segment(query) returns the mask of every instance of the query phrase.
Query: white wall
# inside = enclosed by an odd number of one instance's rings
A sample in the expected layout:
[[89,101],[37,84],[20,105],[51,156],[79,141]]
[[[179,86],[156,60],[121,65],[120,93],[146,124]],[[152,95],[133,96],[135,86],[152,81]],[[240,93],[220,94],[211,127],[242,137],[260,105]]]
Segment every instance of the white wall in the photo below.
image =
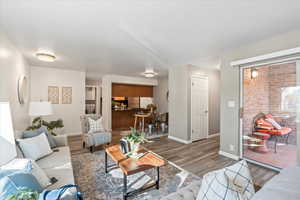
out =
[[[80,115],[84,115],[85,103],[85,72],[69,70],[64,70],[55,68],[35,67],[31,67],[31,101],[37,101],[41,100],[48,101],[48,86],[56,86],[60,87],[60,104],[53,104],[54,114],[55,115],[44,117],[44,119],[49,120],[56,120],[59,118],[63,119],[65,126],[62,133],[71,134],[76,134],[81,133],[80,120]],[[61,104],[61,86],[72,87],[72,104]]]
[[28,114],[28,103],[30,95],[28,95],[27,103],[23,105],[19,104],[18,99],[17,86],[19,77],[22,75],[26,75],[28,79],[28,94],[30,90],[30,68],[24,59],[22,55],[14,46],[8,39],[4,33],[0,32],[0,45],[1,43],[0,50],[0,101],[9,101],[11,105],[14,129],[20,131],[24,130],[29,124],[30,120]]
[[[230,66],[230,62],[240,59],[248,58],[278,51],[286,49],[295,48],[300,46],[300,30],[287,33],[251,44],[242,47],[225,53],[222,57],[221,68],[221,126],[220,130],[221,138],[221,145],[220,150],[224,152],[239,156],[239,147],[240,143],[239,138],[239,103],[240,105],[239,92],[240,85],[239,78],[239,68]],[[228,101],[236,101],[236,106],[233,108],[227,106]],[[233,149],[229,149],[232,144]]]
[[111,130],[112,122],[111,123],[112,113],[111,107],[112,89],[112,83],[135,84],[133,85],[149,85],[156,86],[159,82],[155,79],[151,79],[136,77],[125,76],[113,75],[104,75],[102,79],[102,105],[103,121],[105,129],[110,130]]
[[168,85],[168,76],[163,76],[165,77],[159,77],[158,80],[158,85],[153,88],[154,98],[154,102],[157,106],[157,111],[160,113],[164,113],[168,112],[168,108],[167,93],[169,88]]
[[189,93],[189,70],[188,66],[176,66],[178,67],[173,67],[169,69],[169,102],[168,106],[169,114],[169,137],[174,139],[179,139],[180,141],[187,142],[189,141],[189,135],[190,129],[189,122],[188,105],[189,97],[188,99]]
[[[20,75],[26,75],[28,79],[28,92],[30,87],[29,81],[30,77],[30,71],[28,66],[26,62],[23,58],[21,54],[8,39],[6,35],[2,32],[0,32],[0,89],[0,102],[8,102],[10,103],[12,119],[13,123],[13,128],[18,132],[25,130],[29,123],[28,108],[28,104],[29,94],[27,100],[26,98],[26,103],[22,105],[18,103],[17,85]],[[0,164],[7,162],[15,156],[14,145],[14,141],[10,141],[11,145],[7,145],[2,142],[7,141],[7,138],[13,138],[13,135],[7,135],[7,137],[4,135],[5,138],[0,137]],[[10,116],[6,116],[7,121]]]

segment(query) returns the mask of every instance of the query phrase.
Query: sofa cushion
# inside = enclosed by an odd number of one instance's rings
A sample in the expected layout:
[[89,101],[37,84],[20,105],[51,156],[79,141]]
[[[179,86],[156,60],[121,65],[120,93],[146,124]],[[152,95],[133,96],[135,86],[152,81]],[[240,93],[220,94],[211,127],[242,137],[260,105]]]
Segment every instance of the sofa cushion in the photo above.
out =
[[48,189],[55,189],[64,185],[70,184],[74,184],[73,170],[71,162],[71,157],[69,149],[70,148],[66,146],[64,147],[60,147],[56,149],[53,153],[37,161],[37,164],[45,171],[49,178],[50,177],[55,177],[58,181],[52,185],[47,188]]
[[108,143],[112,142],[111,141],[111,133],[109,132],[97,132],[99,133],[86,134],[87,140],[87,146],[96,146]]

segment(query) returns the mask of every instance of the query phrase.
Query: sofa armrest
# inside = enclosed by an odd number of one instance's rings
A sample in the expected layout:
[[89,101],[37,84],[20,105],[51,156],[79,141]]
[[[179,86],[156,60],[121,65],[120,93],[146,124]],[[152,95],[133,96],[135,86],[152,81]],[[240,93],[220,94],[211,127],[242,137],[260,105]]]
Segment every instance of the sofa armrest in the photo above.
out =
[[67,136],[65,135],[60,135],[56,136],[53,136],[54,139],[57,146],[57,147],[68,146]]

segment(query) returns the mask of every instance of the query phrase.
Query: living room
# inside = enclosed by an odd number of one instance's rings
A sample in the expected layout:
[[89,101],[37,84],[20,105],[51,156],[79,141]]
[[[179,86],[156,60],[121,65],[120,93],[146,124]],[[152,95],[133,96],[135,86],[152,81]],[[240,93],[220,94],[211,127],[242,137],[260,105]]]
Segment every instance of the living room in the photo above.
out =
[[[49,199],[197,199],[299,199],[299,165],[298,109],[299,59],[300,51],[299,2],[286,3],[281,1],[245,2],[185,2],[180,0],[171,2],[123,1],[36,1],[0,0],[0,191],[0,199]],[[264,114],[251,125],[250,121],[262,112]],[[268,121],[267,126],[261,124],[261,120]],[[293,152],[290,157],[281,152]],[[270,122],[268,113],[275,117]],[[262,82],[268,82],[269,86],[262,86]],[[284,125],[278,118],[288,121]],[[269,77],[264,76],[267,67]],[[283,133],[286,127],[291,132]],[[266,95],[264,88],[270,89]],[[279,87],[271,88],[272,84]]]

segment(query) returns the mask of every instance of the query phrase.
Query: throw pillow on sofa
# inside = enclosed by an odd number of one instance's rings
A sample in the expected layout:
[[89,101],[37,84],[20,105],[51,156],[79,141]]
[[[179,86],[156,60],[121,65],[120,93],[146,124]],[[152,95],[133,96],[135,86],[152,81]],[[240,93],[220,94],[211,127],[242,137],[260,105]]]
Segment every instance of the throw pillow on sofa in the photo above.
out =
[[220,170],[214,171],[204,175],[202,182],[201,187],[196,200],[240,200],[239,196],[234,187],[234,186],[230,185],[230,181],[229,183],[228,178],[225,174],[225,171],[226,170],[222,169]]
[[23,139],[17,139],[17,142],[21,149],[25,157],[30,159],[37,160],[52,153],[49,143],[45,134],[41,134],[39,135],[31,138]]
[[231,166],[224,168],[226,176],[227,176],[229,181],[234,185],[236,189],[239,193],[241,195],[241,199],[243,199],[247,200],[251,199],[255,192],[253,181],[246,161],[244,160],[241,161]]
[[15,194],[19,192],[19,191],[15,184],[7,177],[4,177],[0,179],[0,200],[6,200],[9,195]]
[[246,162],[243,160],[233,165],[220,170],[214,171],[204,175],[199,193],[198,192],[197,200],[219,200],[217,199],[224,200],[250,200],[255,192],[253,183],[248,166]]
[[0,168],[1,171],[8,171],[10,172],[6,175],[21,171],[24,172],[30,172],[37,180],[42,187],[45,188],[51,185],[51,181],[50,180],[42,168],[40,168],[34,160],[26,159],[19,159],[17,158],[2,166]]
[[105,131],[103,127],[102,120],[103,122],[103,118],[102,117],[96,120],[92,119],[93,118],[88,118],[89,125],[89,129],[88,133],[92,133],[103,132]]
[[43,189],[35,177],[30,173],[20,172],[16,172],[18,173],[9,174],[11,175],[7,176],[17,187],[17,188],[22,187],[28,188],[34,191],[41,193]]
[[52,149],[53,148],[57,147],[55,140],[51,134],[51,133],[48,132],[47,128],[42,126],[42,127],[38,128],[40,129],[32,130],[24,131],[22,135],[23,139],[27,138],[31,138],[39,135],[43,133],[45,133],[47,137],[49,143]]

